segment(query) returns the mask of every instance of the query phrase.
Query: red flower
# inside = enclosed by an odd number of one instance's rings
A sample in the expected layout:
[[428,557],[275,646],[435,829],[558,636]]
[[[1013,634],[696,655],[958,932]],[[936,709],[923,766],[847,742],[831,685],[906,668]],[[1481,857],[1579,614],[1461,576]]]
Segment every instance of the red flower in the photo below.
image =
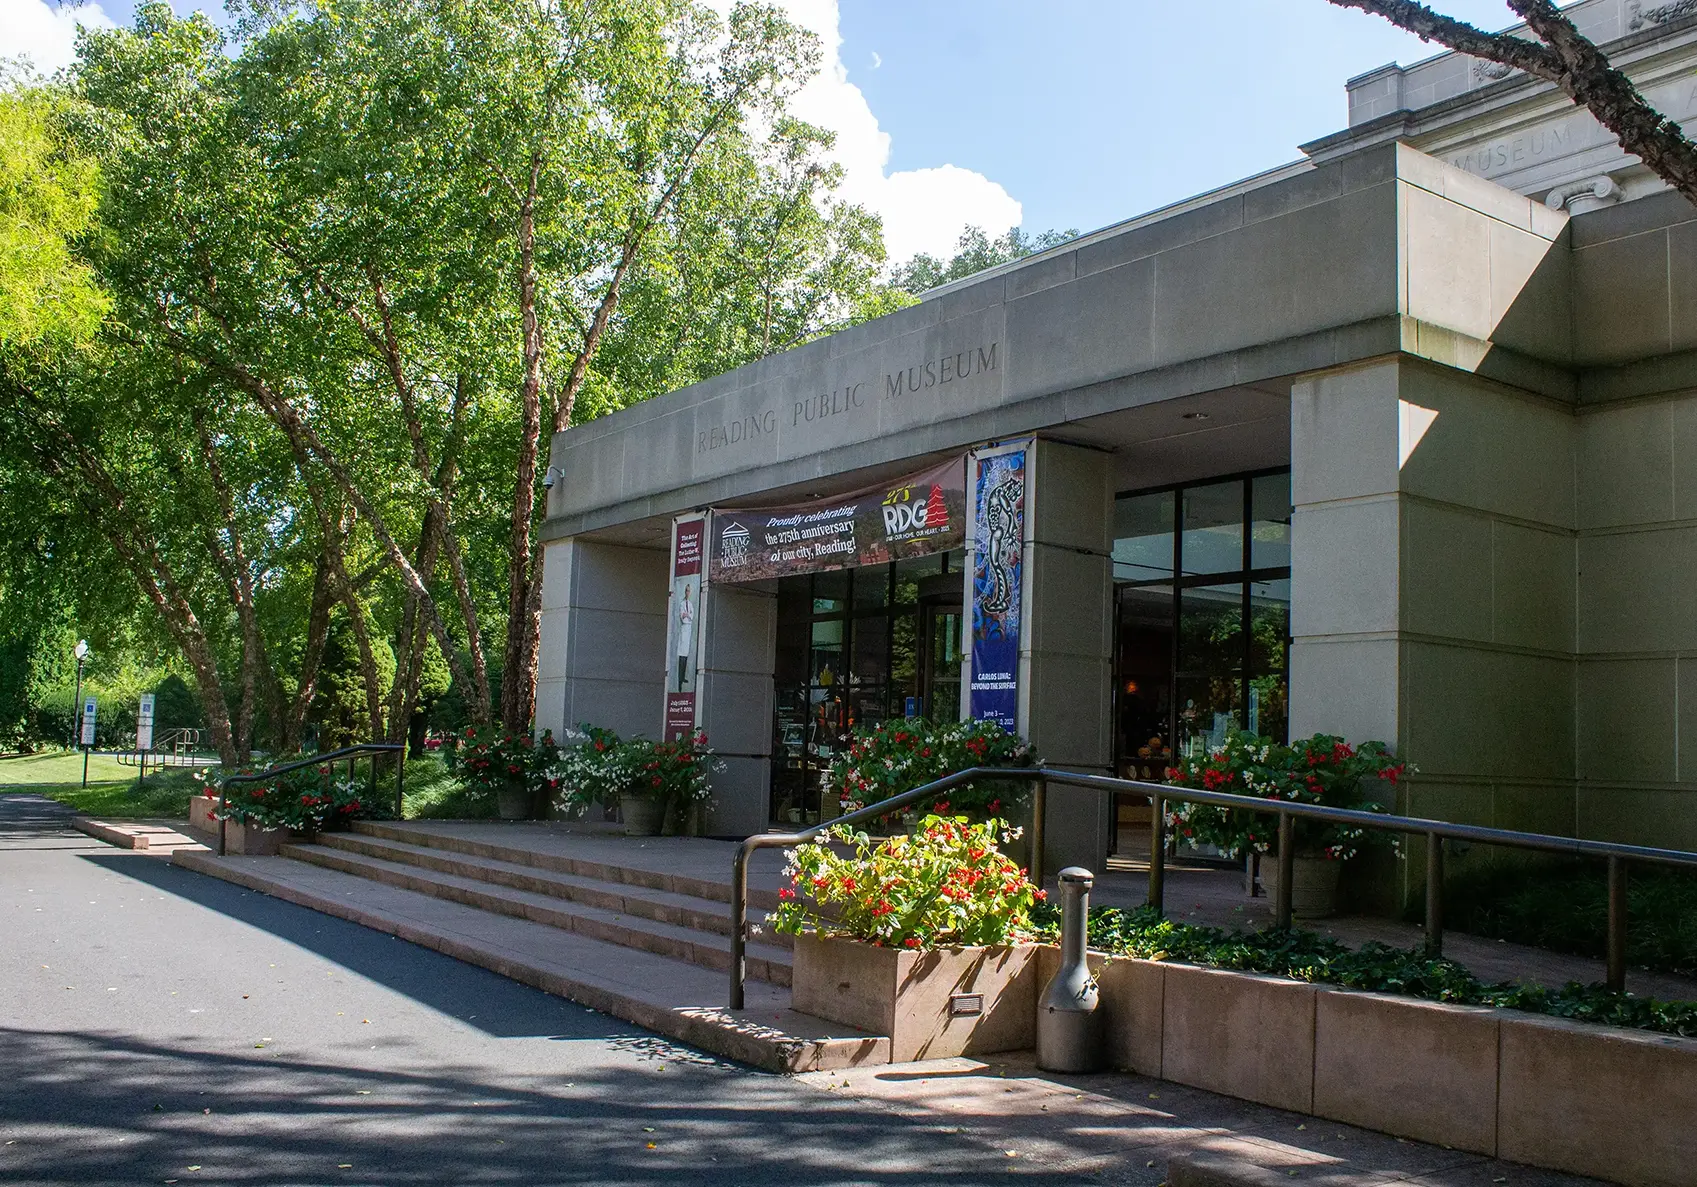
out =
[[795,892],[787,887],[779,888],[778,895],[779,900],[792,900],[796,898]]
[[918,937],[910,936],[904,942],[906,947],[912,949],[916,949],[921,946],[921,942]]

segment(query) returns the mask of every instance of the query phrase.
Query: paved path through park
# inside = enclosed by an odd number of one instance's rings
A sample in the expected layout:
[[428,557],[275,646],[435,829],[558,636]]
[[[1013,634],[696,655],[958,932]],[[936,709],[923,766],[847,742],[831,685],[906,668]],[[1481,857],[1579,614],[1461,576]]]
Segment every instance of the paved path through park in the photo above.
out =
[[910,1065],[787,1079],[734,1066],[419,947],[179,868],[156,856],[109,847],[68,828],[65,809],[33,796],[0,796],[0,1183],[152,1184],[799,1184],[1160,1183],[1168,1154],[1197,1149],[1243,1153],[1295,1171],[1292,1181],[1332,1184],[1554,1185],[1578,1182],[1129,1076],[1062,1082],[1015,1063]]

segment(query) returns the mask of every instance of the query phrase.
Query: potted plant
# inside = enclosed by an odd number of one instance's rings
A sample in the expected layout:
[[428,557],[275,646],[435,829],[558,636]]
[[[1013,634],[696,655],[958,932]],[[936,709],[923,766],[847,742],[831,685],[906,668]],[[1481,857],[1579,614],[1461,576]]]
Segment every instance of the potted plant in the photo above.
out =
[[[1319,734],[1283,746],[1256,735],[1231,730],[1220,748],[1202,757],[1185,759],[1165,772],[1170,784],[1268,799],[1378,812],[1387,810],[1372,795],[1371,786],[1382,781],[1393,788],[1408,769],[1381,741],[1352,746],[1339,736]],[[1297,818],[1293,823],[1294,850],[1291,895],[1293,916],[1318,919],[1334,913],[1341,865],[1369,845],[1397,846],[1395,834]],[[1229,856],[1277,853],[1277,818],[1270,814],[1167,801],[1167,826],[1178,836],[1192,842],[1213,844]],[[1262,862],[1263,880],[1270,892],[1277,892],[1278,864]]]
[[[855,731],[849,746],[834,759],[825,776],[826,800],[835,798],[843,812],[852,811],[956,772],[977,767],[1031,767],[1038,760],[1033,746],[991,721],[934,722],[924,718],[897,718]],[[1030,786],[1025,782],[985,780],[954,789],[944,801],[931,806],[940,815],[960,814],[979,821],[1016,818],[1030,802]]]
[[715,762],[704,731],[699,730],[679,740],[657,742],[641,737],[621,739],[615,732],[585,723],[573,739],[579,743],[561,750],[551,773],[564,796],[564,806],[577,812],[592,804],[618,804],[627,835],[656,835],[663,831],[679,833],[692,829],[710,794],[710,772]]
[[538,794],[548,785],[558,752],[551,731],[545,731],[539,740],[527,734],[487,733],[481,736],[476,727],[468,727],[449,749],[451,768],[459,771],[473,790],[493,795],[499,817],[505,820],[530,819]]
[[1016,834],[1001,821],[974,822],[965,817],[932,815],[920,821],[915,832],[874,842],[867,834],[838,827],[789,852],[786,870],[792,884],[779,891],[780,906],[766,918],[773,930],[795,936],[792,989],[794,1009],[891,1037],[893,1062],[1017,1049],[1032,1045],[1038,985],[1029,910],[1044,895],[998,846]]

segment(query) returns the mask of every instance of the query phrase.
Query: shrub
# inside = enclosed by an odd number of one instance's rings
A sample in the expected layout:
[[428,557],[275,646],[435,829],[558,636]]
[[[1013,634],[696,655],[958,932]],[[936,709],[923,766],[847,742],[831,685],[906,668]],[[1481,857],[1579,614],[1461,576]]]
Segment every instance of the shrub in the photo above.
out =
[[[856,729],[849,746],[835,757],[826,775],[825,788],[837,795],[843,811],[854,811],[956,772],[977,767],[1031,767],[1038,761],[1032,745],[989,721],[933,722],[922,717],[886,720],[869,729]],[[1004,815],[1029,800],[1030,787],[1022,782],[986,781],[956,788],[932,808],[941,815],[961,811],[981,820]]]
[[[998,820],[974,824],[963,816],[928,815],[912,836],[900,835],[873,844],[866,833],[840,828],[827,830],[814,841],[789,851],[786,870],[792,885],[779,891],[781,905],[766,918],[775,931],[796,935],[808,929],[877,944],[927,950],[940,947],[1007,944],[1028,938],[1031,907],[1044,896],[1015,863],[999,851],[996,843],[1018,835]],[[796,890],[819,907],[832,907],[829,918],[804,905]],[[851,855],[839,855],[831,842],[854,846]]]
[[[1407,769],[1381,742],[1366,742],[1355,748],[1338,736],[1319,734],[1283,746],[1256,735],[1232,730],[1221,748],[1199,758],[1187,758],[1166,770],[1166,782],[1176,786],[1331,807],[1383,812],[1385,807],[1370,797],[1369,783],[1381,780],[1394,786]],[[1276,850],[1277,824],[1275,815],[1192,803],[1168,802],[1167,826],[1188,842],[1214,845],[1229,856]],[[1342,861],[1352,857],[1363,845],[1398,845],[1394,833],[1299,819],[1293,822],[1297,851]]]
[[[1515,1009],[1607,1025],[1632,1027],[1697,1038],[1697,1004],[1659,1001],[1571,982],[1557,991],[1531,985],[1481,982],[1462,966],[1418,949],[1403,950],[1373,941],[1354,951],[1336,940],[1294,929],[1253,932],[1231,931],[1171,921],[1154,909],[1093,908],[1089,918],[1089,947],[1112,954],[1159,961],[1164,960],[1285,977],[1294,980],[1464,1004]],[[1052,940],[1058,931],[1060,911],[1043,905],[1034,911],[1038,936]]]
[[[1600,861],[1572,862],[1565,860],[1534,866],[1514,861],[1457,874],[1447,884],[1445,912],[1453,928],[1482,936],[1593,957],[1605,956],[1608,894],[1605,868]],[[1628,881],[1627,959],[1634,965],[1668,973],[1697,977],[1697,872],[1633,864]]]

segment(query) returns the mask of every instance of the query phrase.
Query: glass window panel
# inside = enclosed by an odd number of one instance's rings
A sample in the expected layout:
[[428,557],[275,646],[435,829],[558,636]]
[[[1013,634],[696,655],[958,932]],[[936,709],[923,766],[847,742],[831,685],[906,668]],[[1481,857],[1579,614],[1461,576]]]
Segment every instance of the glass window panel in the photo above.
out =
[[788,619],[805,619],[811,615],[811,575],[805,575],[781,577],[777,583],[777,611],[780,621]]
[[1250,588],[1251,676],[1247,723],[1252,731],[1279,741],[1285,741],[1288,728],[1288,650],[1290,595],[1290,580],[1253,583]]
[[1183,531],[1181,564],[1186,575],[1222,573],[1241,571],[1243,564],[1242,548],[1244,507],[1242,481],[1233,481],[1183,490]]
[[805,682],[809,675],[809,657],[808,653],[810,633],[809,623],[804,619],[787,619],[780,614],[777,631],[774,665],[774,678],[779,685],[799,684]]
[[1290,473],[1256,477],[1252,483],[1251,567],[1256,569],[1281,568],[1290,566],[1290,529],[1292,512],[1290,486]]
[[1170,579],[1172,575],[1173,547],[1173,528],[1176,492],[1164,491],[1151,494],[1116,499],[1114,511],[1114,539],[1112,555],[1115,581],[1142,581]]
[[1174,604],[1170,585],[1119,589],[1116,600],[1117,626],[1115,640],[1117,751],[1123,776],[1155,779],[1171,753],[1172,688],[1171,683]]
[[889,662],[889,621],[883,614],[856,618],[853,623],[853,649],[848,681],[851,686],[870,685],[882,686],[886,680]]
[[921,557],[903,558],[894,562],[895,583],[894,599],[897,604],[904,605],[916,604],[920,595],[920,583],[926,578],[942,572],[942,558],[939,554]]
[[1243,723],[1242,700],[1242,681],[1236,673],[1180,675],[1177,683],[1179,753],[1193,755],[1203,754],[1223,740],[1225,728],[1233,724],[1241,727]]
[[918,677],[919,627],[917,613],[910,612],[893,617],[890,622],[890,679],[891,713],[899,715],[905,711],[905,698],[918,695]]
[[815,614],[839,613],[846,607],[849,589],[850,575],[848,570],[835,570],[813,574],[813,610]]
[[880,609],[887,605],[890,585],[890,571],[887,565],[860,568],[853,571],[853,604],[857,612]]
[[832,688],[843,680],[843,667],[844,623],[840,620],[815,621],[811,626],[811,653],[810,668],[811,684],[825,688]]
[[1243,587],[1240,582],[1185,588],[1181,593],[1180,607],[1178,668],[1181,674],[1237,673],[1243,665],[1242,608]]

